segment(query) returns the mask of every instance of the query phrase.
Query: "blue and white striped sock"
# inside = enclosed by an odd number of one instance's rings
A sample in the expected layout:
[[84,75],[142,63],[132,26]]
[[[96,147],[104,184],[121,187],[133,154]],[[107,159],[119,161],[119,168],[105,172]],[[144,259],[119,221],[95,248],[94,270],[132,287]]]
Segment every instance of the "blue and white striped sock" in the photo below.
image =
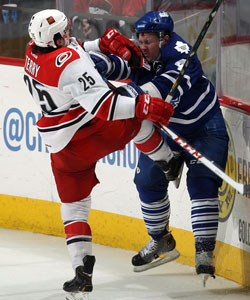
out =
[[212,239],[216,240],[216,238],[218,227],[219,212],[218,205],[218,198],[208,198],[206,199],[192,199],[192,208],[191,212],[192,226],[194,236],[196,240],[199,239]]
[[169,223],[170,211],[170,203],[168,195],[166,195],[166,197],[158,201],[150,203],[145,203],[141,201],[141,206],[143,217],[148,233],[153,239],[158,240],[167,233],[167,228]]

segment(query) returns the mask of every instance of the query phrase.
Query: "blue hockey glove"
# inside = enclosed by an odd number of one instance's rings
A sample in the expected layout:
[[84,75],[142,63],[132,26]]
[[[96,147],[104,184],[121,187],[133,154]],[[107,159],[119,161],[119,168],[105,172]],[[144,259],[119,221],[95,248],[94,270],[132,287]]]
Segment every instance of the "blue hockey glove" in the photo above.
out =
[[107,78],[113,71],[113,64],[109,57],[104,54],[100,52],[96,52],[90,51],[89,53],[91,58],[95,64],[96,67],[98,71],[102,76]]
[[131,82],[126,85],[123,85],[119,87],[116,89],[116,93],[117,93],[124,96],[132,97],[136,97],[141,94],[145,94],[145,92],[138,86],[133,82]]

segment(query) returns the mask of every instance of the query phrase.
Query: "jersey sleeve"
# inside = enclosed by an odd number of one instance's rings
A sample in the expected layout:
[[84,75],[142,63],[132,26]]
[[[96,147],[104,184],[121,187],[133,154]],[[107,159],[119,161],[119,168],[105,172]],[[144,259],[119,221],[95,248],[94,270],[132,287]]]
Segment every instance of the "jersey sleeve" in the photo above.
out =
[[131,74],[131,69],[128,65],[128,62],[124,60],[123,61],[120,57],[113,55],[108,55],[109,58],[113,65],[113,70],[111,74],[108,77],[109,80],[125,80],[129,78]]
[[114,120],[132,118],[135,116],[135,99],[133,98],[122,96],[117,94],[109,88],[104,80],[95,68],[94,64],[87,53],[84,53],[79,59],[74,61],[67,66],[63,72],[59,84],[59,89],[62,89],[64,93],[71,95],[73,99],[79,102],[80,104],[86,111],[94,116],[104,120]]

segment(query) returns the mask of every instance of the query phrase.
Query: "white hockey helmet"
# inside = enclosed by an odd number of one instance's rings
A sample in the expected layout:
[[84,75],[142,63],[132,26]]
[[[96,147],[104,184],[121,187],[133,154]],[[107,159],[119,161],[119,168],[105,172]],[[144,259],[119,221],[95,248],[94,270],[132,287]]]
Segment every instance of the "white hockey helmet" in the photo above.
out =
[[36,45],[40,47],[52,47],[57,48],[57,47],[54,41],[54,36],[59,33],[63,38],[66,33],[68,28],[68,20],[65,14],[59,10],[53,9],[47,9],[36,13],[31,18],[28,28],[29,35]]

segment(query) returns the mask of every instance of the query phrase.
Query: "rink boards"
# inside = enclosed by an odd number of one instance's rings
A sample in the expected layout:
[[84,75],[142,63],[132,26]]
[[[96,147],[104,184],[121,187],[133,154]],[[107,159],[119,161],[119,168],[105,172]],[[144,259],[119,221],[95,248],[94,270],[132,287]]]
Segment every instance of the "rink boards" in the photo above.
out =
[[[50,166],[50,159],[49,154],[38,133],[35,124],[40,117],[40,112],[28,92],[23,80],[23,71],[21,67],[5,65],[0,65],[1,78],[0,83],[0,166],[0,226],[60,236],[64,236],[63,226],[60,217],[60,203]],[[131,250],[138,250],[148,239],[142,218],[138,196],[133,182],[133,178],[139,154],[132,142],[123,151],[113,153],[98,162],[97,167],[97,175],[101,183],[94,190],[92,194],[92,208],[89,221],[92,228],[94,242],[98,243]],[[216,253],[216,274],[250,287],[250,199],[239,194],[224,182],[220,191],[220,220]],[[247,113],[242,112],[223,106],[223,113],[226,120],[230,139],[228,162],[226,173],[236,181],[250,183],[250,139],[249,135],[250,117]],[[191,206],[186,187],[184,174],[178,191],[170,184],[171,214],[170,225],[177,242],[177,248],[182,253],[178,261],[190,265],[194,266],[194,241],[191,228],[191,221],[190,214]]]

